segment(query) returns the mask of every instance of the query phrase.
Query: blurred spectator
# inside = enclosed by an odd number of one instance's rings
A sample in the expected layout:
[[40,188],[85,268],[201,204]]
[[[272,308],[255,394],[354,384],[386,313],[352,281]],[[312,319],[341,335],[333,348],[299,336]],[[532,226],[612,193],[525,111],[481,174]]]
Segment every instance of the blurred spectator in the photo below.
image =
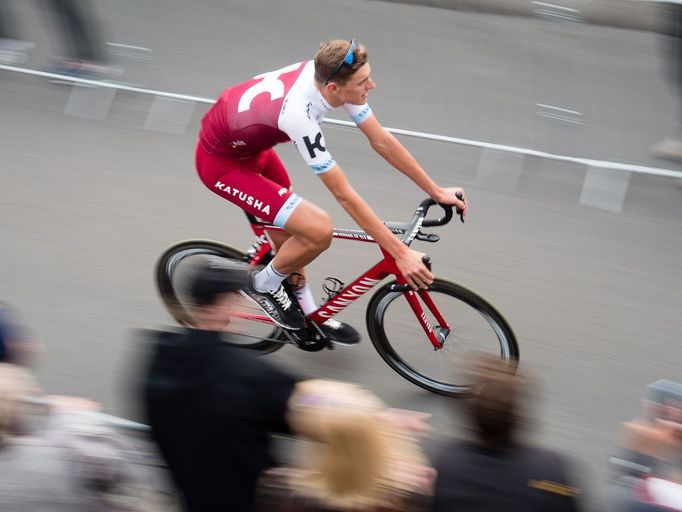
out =
[[676,118],[678,127],[677,133],[658,142],[650,149],[655,156],[678,161],[682,161],[682,0],[659,0],[664,6],[664,14],[662,18],[664,24],[663,31],[665,35],[665,46],[664,57],[667,61],[667,75],[677,99],[677,114]]
[[41,350],[42,346],[41,343],[27,339],[23,330],[16,320],[16,315],[7,304],[0,302],[0,362],[20,364],[29,364]]
[[666,380],[659,380],[647,387],[647,398],[642,401],[643,412],[641,417],[626,422],[623,427],[622,445],[624,449],[625,456],[648,469],[644,471],[662,474],[679,469],[682,457],[682,384]]
[[144,402],[154,438],[184,499],[187,511],[252,511],[257,480],[264,470],[275,465],[270,449],[270,433],[291,431],[287,419],[288,403],[297,380],[257,356],[255,352],[230,344],[231,334],[224,332],[230,323],[230,309],[250,274],[246,268],[228,268],[218,259],[209,259],[190,279],[189,288],[196,304],[195,312],[196,326],[179,332],[151,332],[153,347],[149,368],[144,376]]
[[30,399],[39,397],[38,387],[26,370],[11,364],[0,363],[0,466],[2,470],[0,481],[0,511],[60,512],[101,511],[133,512],[150,510],[146,494],[148,488],[145,481],[134,470],[128,458],[135,452],[123,439],[104,424],[100,415],[94,413],[100,408],[97,403],[81,398],[56,396],[48,397],[49,413],[45,425],[30,432]]
[[32,42],[21,40],[17,30],[17,26],[8,4],[8,0],[0,1],[0,64],[11,65],[18,65],[24,63],[28,58],[32,49],[36,46]]
[[[120,74],[120,70],[111,65],[109,55],[105,48],[95,19],[88,9],[89,1],[77,0],[41,0],[40,5],[44,5],[50,20],[59,36],[62,56],[56,58],[55,63],[50,70],[57,73],[86,78],[105,78],[113,75]],[[1,0],[0,5],[0,63],[14,65],[21,64],[27,60],[34,44],[23,40],[17,32],[16,25],[7,0]]]
[[433,470],[428,466],[412,430],[400,421],[400,414],[391,411],[373,394],[354,384],[320,380],[298,383],[290,405],[290,421],[297,431],[312,441],[305,443],[298,466],[278,468],[268,471],[260,483],[257,510],[261,512],[404,511],[425,509],[432,486]]
[[437,512],[445,511],[490,512],[497,511],[554,512],[579,510],[577,497],[581,492],[571,480],[568,462],[558,453],[529,445],[521,440],[522,429],[527,419],[525,402],[531,397],[531,388],[528,379],[516,374],[498,358],[489,355],[476,361],[473,368],[474,391],[463,406],[476,438],[471,441],[452,441],[443,446],[436,468],[438,474],[434,493],[433,510]]
[[682,384],[667,380],[658,380],[647,387],[647,397],[642,402],[642,416],[624,423],[621,441],[621,454],[611,459],[616,473],[611,485],[609,496],[611,510],[642,511],[682,510]]
[[682,481],[674,481],[666,478],[652,477],[646,477],[637,482],[634,489],[633,497],[629,505],[619,510],[629,512],[661,512],[682,511]]

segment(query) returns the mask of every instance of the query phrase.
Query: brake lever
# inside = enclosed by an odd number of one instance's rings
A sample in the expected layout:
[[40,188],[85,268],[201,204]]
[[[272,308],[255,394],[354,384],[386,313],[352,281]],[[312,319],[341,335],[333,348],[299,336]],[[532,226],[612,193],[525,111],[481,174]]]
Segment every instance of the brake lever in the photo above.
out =
[[[462,223],[464,223],[465,222],[463,212],[463,210],[459,208],[456,208],[456,212],[459,216]],[[456,197],[462,201],[464,201],[464,197],[462,193],[460,192],[455,193]]]

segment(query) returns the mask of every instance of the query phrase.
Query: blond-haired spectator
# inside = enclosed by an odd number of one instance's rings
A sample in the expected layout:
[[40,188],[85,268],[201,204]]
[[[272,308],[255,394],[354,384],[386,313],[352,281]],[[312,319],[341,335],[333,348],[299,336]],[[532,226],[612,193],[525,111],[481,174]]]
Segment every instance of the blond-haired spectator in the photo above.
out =
[[433,472],[421,450],[414,432],[409,423],[414,421],[409,412],[400,413],[390,409],[371,392],[354,384],[334,381],[312,380],[298,383],[290,401],[289,416],[291,425],[303,438],[299,465],[270,470],[261,481],[257,510],[282,512],[305,511],[404,511],[424,508],[430,491]]

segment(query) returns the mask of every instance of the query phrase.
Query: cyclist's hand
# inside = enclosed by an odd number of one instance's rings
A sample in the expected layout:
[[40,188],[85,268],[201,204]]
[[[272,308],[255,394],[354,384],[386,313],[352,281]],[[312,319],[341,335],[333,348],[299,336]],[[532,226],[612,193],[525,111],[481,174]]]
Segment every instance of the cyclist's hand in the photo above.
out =
[[[467,216],[468,204],[468,200],[463,188],[459,187],[449,187],[441,189],[441,190],[437,197],[433,197],[433,199],[440,203],[455,206],[459,212],[461,210],[463,216]],[[461,195],[462,199],[459,198],[457,194]]]
[[395,260],[398,267],[410,286],[414,289],[426,289],[433,281],[433,274],[427,268],[422,260],[425,254],[411,249],[408,249],[403,255],[396,258]]

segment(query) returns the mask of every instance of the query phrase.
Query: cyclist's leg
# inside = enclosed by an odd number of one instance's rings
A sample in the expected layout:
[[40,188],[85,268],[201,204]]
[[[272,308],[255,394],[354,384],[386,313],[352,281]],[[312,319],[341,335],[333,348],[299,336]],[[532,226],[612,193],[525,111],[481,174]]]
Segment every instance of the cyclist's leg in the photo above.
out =
[[[322,228],[321,232],[317,234],[316,241],[319,245],[316,250],[311,252],[313,259],[331,244],[333,230],[330,217],[322,210],[311,203],[303,201],[290,216],[285,225],[286,232],[269,232],[270,239],[277,249],[277,253],[272,262],[277,270],[283,265],[280,261],[283,248],[285,252],[294,244],[298,242],[297,237],[292,235],[297,230],[307,234],[311,228],[305,225],[304,220],[313,219],[315,228]],[[291,266],[295,266],[300,263],[300,268],[295,268],[289,272],[289,281],[293,289],[300,307],[306,315],[310,314],[318,308],[310,286],[307,282],[304,265],[310,260],[294,260]],[[334,343],[352,346],[360,341],[360,334],[351,326],[330,318],[319,327]],[[275,152],[271,151],[262,172],[263,176],[289,189],[291,184],[285,168]],[[299,250],[294,247],[294,251]]]
[[[287,280],[295,295],[298,303],[305,314],[309,314],[315,311],[319,307],[314,298],[311,287],[307,282],[305,267],[301,267],[292,271],[288,277]],[[290,186],[290,180],[287,171],[274,151],[270,154],[262,173],[266,177],[288,189]],[[270,240],[277,251],[292,236],[285,231],[276,231],[269,233]]]
[[[285,232],[273,232],[269,233],[270,238],[277,249],[277,253],[274,260],[276,268],[287,275],[295,273],[305,276],[304,266],[311,261],[327,248],[331,242],[333,228],[329,215],[316,205],[304,200],[295,207],[296,213],[292,210],[286,218],[284,225]],[[261,175],[289,190],[291,183],[285,167],[274,150],[266,152],[267,156],[263,163]],[[312,223],[302,223],[301,219],[310,220]],[[292,238],[299,239],[293,242],[289,242]],[[279,254],[284,248],[284,255]],[[302,264],[296,265],[301,260]],[[282,247],[287,243],[287,247]]]
[[[292,234],[281,246],[272,261],[275,268],[280,269],[288,274],[299,273],[303,276],[304,282],[303,287],[295,291],[296,297],[301,308],[306,315],[312,313],[317,307],[310,286],[305,283],[305,275],[303,267],[318,256],[322,252],[329,247],[332,239],[333,229],[329,216],[317,206],[307,201],[302,201],[290,215],[284,227],[287,233]],[[333,319],[329,319],[319,326],[327,337],[336,344],[351,346],[356,345],[360,340],[360,333],[351,326]],[[318,230],[318,234],[309,243],[309,233]]]
[[[266,221],[285,228],[285,237],[280,233],[271,233],[274,243],[280,245],[276,255],[266,268],[254,277],[254,290],[263,296],[274,291],[273,297],[279,297],[275,289],[280,287],[283,280],[293,272],[304,274],[303,267],[330,246],[333,230],[330,217],[324,210],[292,193],[286,170],[273,150],[267,151],[253,159],[243,160],[215,157],[207,154],[199,147],[197,151],[197,169],[204,184],[217,194],[236,204],[246,211]],[[360,338],[359,333],[350,326],[330,318],[320,327],[334,343],[349,345],[357,344]],[[302,320],[296,319],[287,306],[277,314],[268,313],[261,301],[256,300],[272,318],[283,326],[298,326]],[[309,313],[317,308],[309,286],[296,292],[297,298],[305,313]]]
[[[260,174],[269,158],[268,151],[246,158],[238,158],[210,155],[199,145],[197,149],[197,171],[204,184],[215,193],[237,205],[247,212],[270,223],[284,227],[290,217],[304,201],[288,189]],[[254,275],[252,283],[242,291],[261,307],[274,322],[285,327],[296,329],[303,327],[305,322],[303,317],[296,308],[292,308],[290,299],[282,288],[282,281],[288,276],[289,270],[279,271],[272,260],[264,269]],[[294,240],[295,233],[292,238],[284,244],[286,253]]]
[[272,263],[278,275],[285,277],[301,269],[327,248],[331,242],[333,229],[329,215],[320,208],[292,193],[286,170],[274,151],[270,149],[250,158],[239,159],[213,156],[209,154],[199,145],[197,149],[197,168],[200,178],[209,189],[257,217],[284,228],[288,236],[286,240],[279,238],[280,246]]
[[283,227],[290,236],[279,248],[273,262],[276,268],[288,275],[301,269],[329,247],[331,243],[333,230],[331,220],[328,214],[323,210],[309,201],[302,200],[290,214]]

